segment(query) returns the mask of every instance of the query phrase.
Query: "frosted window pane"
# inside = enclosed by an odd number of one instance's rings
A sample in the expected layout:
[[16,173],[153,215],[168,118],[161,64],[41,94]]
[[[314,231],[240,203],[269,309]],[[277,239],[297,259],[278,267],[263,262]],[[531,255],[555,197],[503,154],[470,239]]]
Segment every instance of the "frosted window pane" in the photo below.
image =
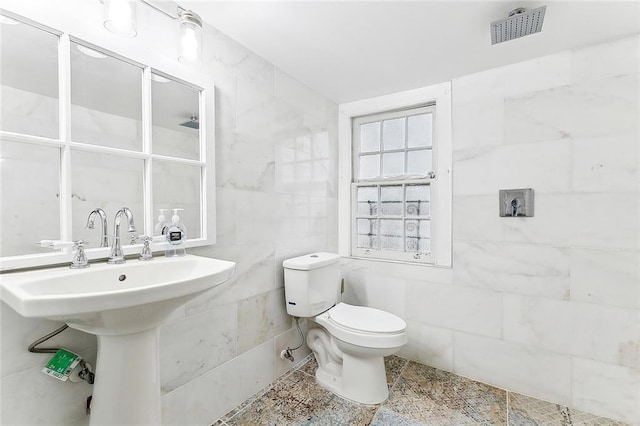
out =
[[432,145],[432,114],[422,114],[408,117],[408,147],[414,148],[415,147],[427,147]]
[[430,220],[406,220],[406,251],[424,253],[429,252],[430,246]]
[[405,130],[405,117],[383,121],[383,150],[402,149],[405,147],[405,138],[404,134]]
[[404,152],[395,153],[383,154],[383,177],[399,176],[404,174]]
[[312,180],[318,182],[318,181],[323,182],[327,182],[329,179],[329,160],[320,160],[313,162]]
[[432,150],[420,150],[416,151],[407,151],[407,174],[415,174],[426,175],[430,171],[432,171]]
[[428,216],[430,213],[430,185],[408,185],[406,188],[406,216]]
[[377,215],[377,195],[378,187],[359,187],[357,190],[357,214],[360,216],[373,216]]
[[299,162],[295,164],[295,177],[298,182],[311,182],[311,173],[312,171],[310,162],[306,161],[304,162]]
[[379,155],[377,154],[375,155],[364,155],[360,157],[359,179],[375,178],[379,176],[380,172]]
[[360,125],[360,152],[369,152],[380,151],[380,122],[371,123]]
[[402,216],[402,186],[381,186],[381,214],[383,215]]
[[357,247],[362,248],[378,248],[377,223],[377,219],[357,219]]
[[396,250],[400,251],[403,250],[403,239],[402,220],[380,220],[380,241],[382,249]]

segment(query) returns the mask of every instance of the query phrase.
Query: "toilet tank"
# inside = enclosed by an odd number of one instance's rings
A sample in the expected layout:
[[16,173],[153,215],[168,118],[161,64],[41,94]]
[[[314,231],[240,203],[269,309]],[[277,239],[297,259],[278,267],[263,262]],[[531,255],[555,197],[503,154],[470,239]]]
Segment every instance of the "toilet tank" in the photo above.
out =
[[339,266],[339,255],[333,253],[317,252],[283,261],[286,305],[288,315],[299,317],[312,317],[325,311],[339,302],[341,285]]

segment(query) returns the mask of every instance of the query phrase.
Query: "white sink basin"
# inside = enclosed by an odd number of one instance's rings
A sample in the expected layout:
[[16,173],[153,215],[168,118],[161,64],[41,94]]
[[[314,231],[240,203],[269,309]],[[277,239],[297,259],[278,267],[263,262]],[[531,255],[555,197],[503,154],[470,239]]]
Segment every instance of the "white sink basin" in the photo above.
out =
[[[102,328],[108,334],[120,334],[118,329],[126,328],[126,332],[134,332],[153,327],[188,299],[229,279],[234,273],[235,263],[216,259],[187,255],[179,257],[159,257],[150,262],[131,260],[124,264],[114,265],[104,263],[94,264],[89,268],[79,270],[62,267],[4,274],[0,277],[1,299],[24,317],[38,317],[67,322],[71,327],[102,335],[96,328]],[[136,318],[128,318],[132,314]]]
[[234,274],[235,263],[221,260],[187,255],[180,257],[159,257],[151,261],[130,260],[126,263],[114,265],[105,263],[95,264],[86,269],[71,269],[66,266],[21,272],[13,272],[0,275],[0,298],[23,316],[44,318],[66,322],[69,326],[98,336],[98,355],[90,424],[99,425],[160,424],[160,390],[158,352],[159,327],[175,309],[181,306],[188,300],[209,289],[221,284]]

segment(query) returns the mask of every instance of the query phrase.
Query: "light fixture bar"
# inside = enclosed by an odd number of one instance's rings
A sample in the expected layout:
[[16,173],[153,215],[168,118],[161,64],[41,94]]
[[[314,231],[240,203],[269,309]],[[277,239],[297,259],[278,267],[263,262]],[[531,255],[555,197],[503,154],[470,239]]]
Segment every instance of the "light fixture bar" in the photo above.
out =
[[181,63],[196,64],[200,64],[202,59],[202,32],[203,22],[199,15],[192,11],[185,9],[176,4],[176,12],[174,15],[166,9],[159,6],[151,0],[98,0],[104,4],[104,26],[110,31],[116,34],[128,37],[134,37],[137,35],[136,22],[136,2],[139,1],[144,4],[172,19],[179,21],[179,54],[178,59]]
[[176,10],[177,10],[175,14],[172,14],[165,9],[161,7],[160,7],[149,0],[139,0],[143,3],[171,18],[175,20],[179,19],[181,11],[182,11],[186,10],[178,5]]

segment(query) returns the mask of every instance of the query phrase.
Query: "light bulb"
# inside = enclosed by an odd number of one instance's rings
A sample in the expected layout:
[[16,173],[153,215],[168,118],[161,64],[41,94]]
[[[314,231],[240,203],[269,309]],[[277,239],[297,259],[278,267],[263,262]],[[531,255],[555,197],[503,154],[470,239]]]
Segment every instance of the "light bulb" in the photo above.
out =
[[184,11],[181,16],[179,28],[180,46],[180,51],[178,60],[183,63],[200,64],[202,53],[202,22],[198,15],[190,11]]
[[110,32],[127,37],[135,37],[137,33],[136,28],[136,10],[134,0],[104,0],[104,25]]
[[196,34],[194,28],[187,28],[181,40],[182,56],[186,61],[192,62],[197,61],[198,57],[198,42],[196,38]]

